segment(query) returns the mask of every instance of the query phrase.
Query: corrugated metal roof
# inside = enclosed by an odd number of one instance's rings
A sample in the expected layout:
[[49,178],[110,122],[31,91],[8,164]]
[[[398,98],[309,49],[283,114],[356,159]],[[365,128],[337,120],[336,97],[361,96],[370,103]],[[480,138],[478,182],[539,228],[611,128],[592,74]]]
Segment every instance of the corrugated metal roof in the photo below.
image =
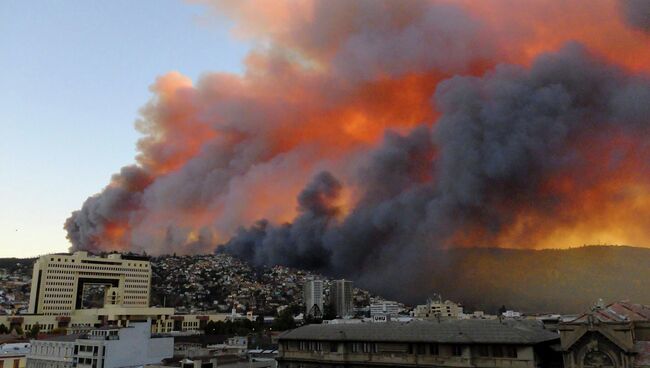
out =
[[544,329],[542,323],[537,321],[495,320],[451,320],[442,322],[428,321],[414,321],[407,323],[399,323],[395,322],[327,325],[308,325],[286,332],[278,338],[284,340],[355,341],[408,342],[465,343],[495,343],[518,344],[532,344],[559,339],[559,334]]
[[595,307],[589,312],[585,313],[571,321],[568,323],[589,323],[592,318],[602,322],[619,322],[642,321],[650,321],[650,307],[640,304],[638,304],[622,301],[620,302],[615,302],[603,307]]

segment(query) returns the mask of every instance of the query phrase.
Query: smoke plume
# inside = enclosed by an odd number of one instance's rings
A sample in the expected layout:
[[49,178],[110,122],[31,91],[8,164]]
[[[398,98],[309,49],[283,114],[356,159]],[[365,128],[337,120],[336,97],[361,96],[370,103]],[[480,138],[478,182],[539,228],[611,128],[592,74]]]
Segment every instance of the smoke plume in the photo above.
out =
[[[261,264],[275,263],[315,267],[324,272],[349,275],[367,285],[378,287],[388,279],[394,280],[392,294],[400,293],[399,285],[408,285],[424,277],[423,271],[442,267],[429,255],[436,250],[459,246],[534,245],[563,246],[555,236],[591,223],[609,231],[608,219],[614,211],[632,233],[643,233],[649,224],[650,208],[636,204],[650,182],[647,120],[650,115],[650,80],[626,74],[622,69],[602,63],[575,43],[556,53],[543,55],[535,61],[530,69],[503,64],[483,77],[454,77],[439,84],[433,102],[441,115],[433,129],[421,127],[405,137],[390,133],[381,147],[371,154],[367,167],[359,172],[359,181],[367,183],[365,195],[341,222],[331,220],[319,222],[317,226],[291,228],[293,237],[279,237],[258,227],[242,231],[225,245],[226,250]],[[314,255],[317,262],[296,258],[296,254]],[[304,217],[298,216],[294,224],[304,224]],[[289,248],[293,253],[278,260],[277,255],[286,254]],[[634,240],[642,243],[645,235]],[[617,140],[626,144],[611,144]]]
[[[101,192],[89,198],[64,224],[73,249],[146,251],[151,254],[227,251],[258,264],[285,264],[353,278],[367,287],[381,287],[388,294],[408,298],[439,287],[453,261],[439,256],[441,250],[463,247],[553,248],[604,242],[649,245],[650,234],[649,165],[650,83],[646,74],[650,59],[647,35],[632,28],[628,11],[616,18],[621,3],[611,0],[596,1],[586,9],[581,1],[478,2],[472,1],[311,1],[222,1],[206,3],[210,10],[234,19],[236,35],[253,39],[259,45],[247,56],[243,75],[211,73],[194,82],[176,72],[161,76],[151,87],[153,95],[135,125],[142,134],[136,164],[123,168]],[[641,12],[644,2],[627,1],[624,8]],[[422,288],[404,287],[416,283]]]
[[622,0],[622,3],[624,15],[627,22],[630,26],[639,30],[650,33],[650,1],[646,0]]

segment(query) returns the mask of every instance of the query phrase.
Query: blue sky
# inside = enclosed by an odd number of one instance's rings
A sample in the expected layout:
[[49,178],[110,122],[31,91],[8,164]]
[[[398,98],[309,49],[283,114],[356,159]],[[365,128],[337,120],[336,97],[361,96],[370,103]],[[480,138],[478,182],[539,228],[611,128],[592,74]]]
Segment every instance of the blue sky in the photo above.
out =
[[112,174],[121,167],[134,161],[135,144],[139,136],[133,125],[139,109],[151,96],[149,88],[157,76],[175,70],[196,80],[202,73],[213,71],[241,72],[242,60],[250,45],[231,37],[227,21],[212,18],[206,22],[207,11],[202,7],[175,0],[44,1],[5,0],[0,3],[0,257],[23,257],[68,250],[68,245],[62,225],[72,210],[78,209],[84,200],[104,187]]

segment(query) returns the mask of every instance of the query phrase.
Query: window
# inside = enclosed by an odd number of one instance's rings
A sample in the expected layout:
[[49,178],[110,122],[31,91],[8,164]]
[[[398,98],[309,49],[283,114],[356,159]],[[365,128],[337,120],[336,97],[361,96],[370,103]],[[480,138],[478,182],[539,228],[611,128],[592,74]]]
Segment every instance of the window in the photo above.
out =
[[20,363],[20,359],[14,359],[13,364],[13,368],[19,368]]
[[429,353],[432,355],[439,355],[439,348],[438,344],[429,344]]
[[506,346],[504,350],[505,350],[505,356],[509,358],[517,358],[517,348],[514,346]]
[[493,346],[492,349],[492,356],[495,357],[503,357],[503,351],[501,346]]
[[418,355],[422,355],[426,354],[426,345],[424,344],[417,344],[416,346],[416,350]]
[[351,348],[351,352],[356,353],[360,352],[361,350],[361,348],[360,343],[352,343],[350,344]]
[[481,357],[489,357],[489,346],[487,345],[479,345],[478,348],[478,355]]
[[461,345],[452,345],[452,356],[461,356],[462,354],[462,350],[463,350]]
[[362,344],[362,351],[365,353],[375,353],[377,352],[377,348],[376,344],[367,342]]
[[330,352],[337,352],[338,350],[338,344],[334,342],[331,342],[330,345]]

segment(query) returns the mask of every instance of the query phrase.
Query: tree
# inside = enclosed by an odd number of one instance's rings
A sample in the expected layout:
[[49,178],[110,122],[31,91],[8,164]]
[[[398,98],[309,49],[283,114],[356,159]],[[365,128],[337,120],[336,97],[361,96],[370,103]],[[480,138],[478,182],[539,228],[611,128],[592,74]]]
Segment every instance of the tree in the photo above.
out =
[[38,335],[41,329],[39,324],[37,323],[35,323],[31,328],[27,335],[27,337],[34,338],[36,338]]
[[324,307],[323,320],[331,320],[336,318],[336,314],[334,309],[332,305],[330,304],[325,304]]
[[283,331],[295,328],[296,324],[292,314],[290,310],[284,309],[275,320],[273,325],[273,329],[277,331]]
[[8,328],[3,324],[0,324],[0,334],[8,334],[10,332]]
[[505,305],[502,305],[498,310],[498,315],[501,316],[503,315],[503,313],[507,312],[507,309]]
[[21,326],[16,326],[14,329],[14,330],[16,334],[21,336],[24,335],[24,332]]

